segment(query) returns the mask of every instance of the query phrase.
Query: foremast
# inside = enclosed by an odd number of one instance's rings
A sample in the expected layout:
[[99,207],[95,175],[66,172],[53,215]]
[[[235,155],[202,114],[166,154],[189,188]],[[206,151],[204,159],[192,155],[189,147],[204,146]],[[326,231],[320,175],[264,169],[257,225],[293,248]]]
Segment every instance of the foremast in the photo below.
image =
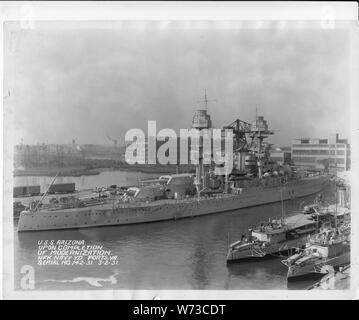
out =
[[212,127],[212,123],[210,115],[208,113],[208,101],[206,92],[205,90],[204,105],[204,109],[198,109],[195,113],[192,120],[192,129],[197,130],[199,135],[198,156],[198,162],[196,166],[196,171],[195,184],[198,196],[204,190],[206,189],[206,170],[203,159],[204,154],[203,151],[204,144],[203,141],[203,135],[207,133]]

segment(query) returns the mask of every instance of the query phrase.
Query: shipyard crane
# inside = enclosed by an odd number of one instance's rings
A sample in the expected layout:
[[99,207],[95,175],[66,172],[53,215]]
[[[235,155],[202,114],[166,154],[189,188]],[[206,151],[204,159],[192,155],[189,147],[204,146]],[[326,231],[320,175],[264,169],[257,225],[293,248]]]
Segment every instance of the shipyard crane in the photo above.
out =
[[228,125],[223,127],[223,129],[233,129],[234,140],[233,149],[237,164],[237,169],[243,170],[244,166],[252,164],[253,166],[253,161],[257,162],[258,168],[259,168],[258,175],[260,178],[262,175],[262,165],[263,167],[262,159],[267,150],[263,145],[263,140],[274,133],[268,129],[267,121],[265,120],[263,116],[256,116],[256,120],[251,124],[242,120],[238,119]]
[[246,156],[250,153],[253,141],[251,141],[249,136],[251,132],[251,124],[240,119],[236,119],[236,120],[229,124],[223,127],[223,130],[229,129],[233,131],[233,155],[234,159],[233,160],[235,164],[235,168],[240,171],[244,171],[245,160]]
[[238,152],[243,151],[248,151],[250,147],[250,143],[248,141],[248,135],[250,134],[251,130],[251,125],[243,120],[237,119],[235,121],[228,125],[223,127],[223,129],[231,129],[233,130],[234,140],[234,151]]

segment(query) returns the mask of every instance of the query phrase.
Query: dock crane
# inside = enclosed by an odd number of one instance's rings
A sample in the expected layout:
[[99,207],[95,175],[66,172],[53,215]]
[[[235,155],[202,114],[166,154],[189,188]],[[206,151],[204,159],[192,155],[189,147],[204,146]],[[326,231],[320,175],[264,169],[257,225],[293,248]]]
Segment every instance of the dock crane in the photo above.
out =
[[239,119],[236,119],[235,121],[228,125],[223,127],[223,129],[231,129],[233,130],[234,140],[234,150],[235,152],[248,151],[250,148],[249,135],[251,132],[251,124]]
[[250,166],[254,167],[256,164],[258,167],[258,176],[262,177],[263,158],[265,158],[264,154],[267,150],[263,147],[263,140],[274,132],[268,129],[267,121],[261,116],[256,116],[256,120],[251,124],[242,120],[238,119],[228,125],[223,127],[223,129],[232,129],[234,137],[233,149],[236,163],[237,163],[237,170],[242,171],[246,167]]

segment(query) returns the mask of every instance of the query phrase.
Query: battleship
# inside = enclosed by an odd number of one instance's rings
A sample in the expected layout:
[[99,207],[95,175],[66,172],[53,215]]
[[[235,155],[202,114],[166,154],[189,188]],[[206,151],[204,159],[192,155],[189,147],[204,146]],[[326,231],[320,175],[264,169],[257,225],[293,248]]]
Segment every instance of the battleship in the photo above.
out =
[[[264,139],[274,133],[268,130],[267,121],[261,116],[256,116],[255,121],[251,124],[238,119],[231,124],[223,128],[233,130],[233,169],[231,173],[224,174],[213,164],[205,164],[203,160],[203,140],[199,142],[199,158],[195,174],[185,173],[166,175],[147,181],[143,181],[138,185],[115,190],[108,195],[99,193],[95,196],[73,197],[68,201],[45,201],[48,192],[45,192],[41,199],[20,213],[17,229],[19,232],[109,226],[152,222],[168,220],[173,220],[224,212],[307,196],[321,191],[329,182],[329,176],[322,174],[311,174],[303,171],[297,172],[289,166],[275,170],[270,168],[268,164]],[[205,96],[205,108],[196,111],[192,123],[192,128],[199,131],[212,128],[211,119],[207,109],[207,97]]]

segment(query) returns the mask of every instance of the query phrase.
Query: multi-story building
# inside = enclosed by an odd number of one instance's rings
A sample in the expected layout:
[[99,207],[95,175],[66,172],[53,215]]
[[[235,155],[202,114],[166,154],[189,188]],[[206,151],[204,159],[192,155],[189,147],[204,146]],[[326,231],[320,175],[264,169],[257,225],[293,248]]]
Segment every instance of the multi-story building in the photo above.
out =
[[295,165],[316,169],[324,169],[341,171],[350,169],[350,145],[347,139],[339,139],[339,134],[331,134],[328,139],[320,139],[308,138],[294,139],[292,143],[292,160]]
[[279,147],[281,148],[277,148],[270,151],[270,160],[274,161],[280,165],[286,164],[290,164],[291,162],[291,147]]

